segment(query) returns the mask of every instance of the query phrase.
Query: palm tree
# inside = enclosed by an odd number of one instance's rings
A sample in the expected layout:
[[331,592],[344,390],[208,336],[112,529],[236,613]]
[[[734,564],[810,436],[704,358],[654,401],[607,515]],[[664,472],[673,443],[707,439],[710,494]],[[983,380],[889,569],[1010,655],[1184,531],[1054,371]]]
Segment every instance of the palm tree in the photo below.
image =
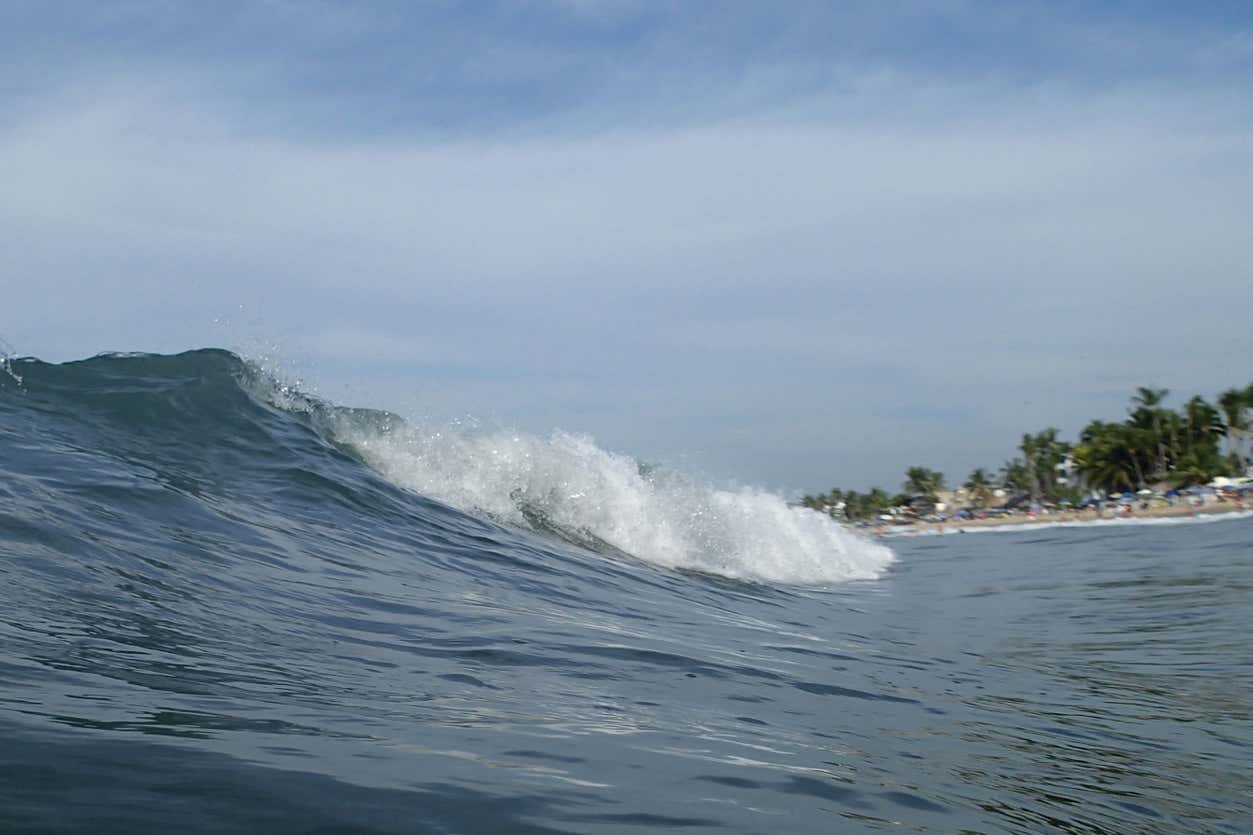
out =
[[885,491],[878,487],[873,487],[865,494],[852,490],[842,493],[842,500],[844,504],[844,517],[851,521],[871,519],[887,511],[891,506],[891,499]]
[[1029,434],[1023,434],[1020,445],[1020,449],[1023,455],[1022,461],[1026,484],[1024,485],[1033,500],[1040,497],[1040,481],[1037,469],[1038,448],[1036,438]]
[[1218,475],[1233,475],[1230,462],[1221,456],[1216,445],[1208,447],[1200,447],[1187,451],[1170,474],[1170,481],[1176,488],[1208,483]]
[[1031,479],[1026,466],[1020,458],[1013,458],[1005,463],[1001,470],[1002,482],[1005,486],[1020,492],[1031,492]]
[[1144,465],[1151,456],[1151,449],[1144,446],[1150,432],[1129,423],[1108,423],[1098,420],[1090,423],[1081,433],[1079,446],[1073,451],[1078,468],[1087,482],[1107,492],[1129,490],[1144,483]]
[[805,507],[820,512],[827,512],[826,496],[820,495],[816,496],[807,494],[801,497],[800,504]]
[[1137,388],[1136,392],[1132,398],[1132,402],[1140,407],[1148,409],[1153,409],[1159,407],[1171,391],[1166,388],[1155,388],[1142,386]]
[[[1253,412],[1253,383],[1249,383],[1243,391],[1243,397],[1245,408]],[[1249,457],[1247,454],[1241,461],[1241,475],[1245,471],[1249,463]],[[1247,420],[1244,425],[1245,433],[1245,438],[1247,441],[1247,434],[1252,424]]]
[[1184,428],[1183,445],[1187,448],[1200,446],[1217,448],[1219,438],[1227,434],[1228,428],[1220,412],[1200,396],[1194,396],[1184,405],[1183,424]]
[[906,473],[907,478],[903,485],[906,492],[918,496],[924,497],[933,502],[937,500],[939,491],[944,489],[944,479],[942,473],[922,467],[910,467]]
[[1218,401],[1226,426],[1226,433],[1230,446],[1242,463],[1245,461],[1244,444],[1250,426],[1245,414],[1246,410],[1253,409],[1253,383],[1243,390],[1233,388],[1223,391],[1219,396]]
[[[891,499],[885,491],[878,487],[873,487],[866,493],[860,493],[854,490],[847,491],[832,491],[833,493],[839,492],[840,498],[844,505],[843,514],[848,521],[855,521],[869,519],[885,512],[891,507]],[[835,502],[832,506],[836,506],[839,502]]]
[[1166,388],[1156,388],[1140,386],[1132,398],[1132,418],[1141,428],[1151,430],[1157,453],[1157,458],[1154,473],[1160,476],[1167,472],[1168,466],[1162,428],[1163,410],[1160,406],[1171,391]]
[[1006,466],[1006,484],[1013,477],[1017,483],[1012,485],[1029,493],[1033,499],[1054,498],[1057,491],[1057,467],[1071,450],[1071,445],[1058,440],[1059,430],[1049,427],[1033,435],[1029,434],[1023,435],[1020,445],[1023,459],[1015,459]]
[[981,508],[988,506],[992,496],[992,487],[991,482],[984,468],[976,468],[970,475],[964,485],[970,492],[972,504]]
[[891,507],[891,498],[886,491],[878,487],[872,487],[867,496],[867,504],[875,516],[886,511]]

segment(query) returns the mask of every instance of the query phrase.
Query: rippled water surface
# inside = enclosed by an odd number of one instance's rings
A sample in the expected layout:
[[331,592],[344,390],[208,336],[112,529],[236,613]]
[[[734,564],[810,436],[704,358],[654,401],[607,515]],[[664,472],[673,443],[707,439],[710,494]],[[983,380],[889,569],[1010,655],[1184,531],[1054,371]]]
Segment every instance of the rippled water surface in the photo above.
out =
[[[554,505],[530,499],[556,464],[505,467],[506,488],[474,492],[517,498],[518,519],[425,496],[377,458],[378,449],[328,430],[324,414],[257,396],[230,355],[207,351],[178,358],[109,358],[72,367],[19,362],[0,385],[0,832],[813,832],[868,831],[1250,832],[1253,579],[1253,520],[966,535],[893,541],[896,559],[801,519],[783,539],[666,529],[665,553],[631,552],[624,542],[660,542],[618,515],[648,508],[615,479],[617,463],[578,457],[603,483],[590,510],[570,497],[591,495],[588,473]],[[760,497],[698,499],[690,486],[667,492],[661,526],[708,512],[785,516]],[[574,455],[524,443],[531,457]],[[572,483],[565,457],[554,488]],[[406,469],[428,460],[411,450]]]

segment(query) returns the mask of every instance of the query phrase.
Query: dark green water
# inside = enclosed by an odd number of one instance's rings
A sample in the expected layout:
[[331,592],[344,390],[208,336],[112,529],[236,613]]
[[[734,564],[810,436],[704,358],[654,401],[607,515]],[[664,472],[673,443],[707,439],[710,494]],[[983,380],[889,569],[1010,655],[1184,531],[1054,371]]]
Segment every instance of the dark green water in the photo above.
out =
[[[1249,832],[1253,813],[1253,519],[960,535],[893,542],[897,560],[760,498],[623,477],[619,460],[575,442],[384,440],[400,432],[390,416],[260,393],[255,373],[222,351],[174,357],[111,357],[65,366],[15,362],[22,384],[0,372],[0,832],[1019,832]],[[773,517],[783,534],[756,531]]]

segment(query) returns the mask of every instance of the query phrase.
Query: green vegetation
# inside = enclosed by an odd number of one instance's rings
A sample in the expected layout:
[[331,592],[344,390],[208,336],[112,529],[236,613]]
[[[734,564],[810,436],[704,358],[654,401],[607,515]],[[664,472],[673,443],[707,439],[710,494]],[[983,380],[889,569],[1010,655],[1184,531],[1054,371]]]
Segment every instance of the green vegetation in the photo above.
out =
[[942,473],[922,467],[910,467],[906,473],[906,480],[904,486],[907,495],[924,498],[932,502],[938,501],[938,493],[944,489],[944,477]]
[[[1075,460],[1086,481],[1094,487],[1108,491],[1131,489],[1149,484],[1164,483],[1178,488],[1209,482],[1216,476],[1240,474],[1246,456],[1244,445],[1249,430],[1249,416],[1253,411],[1253,383],[1243,389],[1230,389],[1220,394],[1217,408],[1198,395],[1187,401],[1179,413],[1161,405],[1169,390],[1140,388],[1132,399],[1129,417],[1121,423],[1092,422],[1080,433],[1080,442],[1074,451]],[[1222,438],[1227,438],[1227,455],[1222,452]]]
[[[1215,406],[1199,396],[1189,399],[1178,412],[1164,405],[1169,389],[1140,386],[1132,396],[1126,419],[1120,422],[1091,421],[1080,433],[1076,444],[1060,440],[1058,430],[1051,427],[1022,436],[1017,455],[1005,463],[1000,472],[1001,484],[1013,494],[1044,502],[1076,503],[1091,489],[1110,494],[1159,484],[1178,488],[1207,483],[1217,476],[1242,475],[1253,435],[1253,382],[1244,388],[1222,391]],[[943,473],[920,466],[908,467],[902,493],[893,497],[878,486],[865,493],[836,488],[824,494],[803,496],[803,505],[851,521],[872,519],[901,507],[928,512],[946,486]],[[976,468],[964,483],[971,507],[988,507],[997,488],[986,469]]]
[[992,502],[994,486],[985,470],[977,467],[971,474],[963,486],[969,491],[972,507],[985,508]]
[[1049,427],[1033,435],[1029,434],[1023,435],[1019,449],[1023,456],[1009,460],[1002,469],[1003,484],[1021,494],[1027,494],[1034,500],[1053,500],[1064,498],[1059,493],[1061,486],[1057,466],[1063,462],[1072,449],[1072,445],[1058,440],[1059,430]]
[[897,506],[908,503],[908,497],[890,495],[879,487],[875,487],[866,493],[855,491],[846,491],[836,488],[825,494],[803,497],[802,504],[813,509],[830,514],[835,517],[855,521],[875,518]]

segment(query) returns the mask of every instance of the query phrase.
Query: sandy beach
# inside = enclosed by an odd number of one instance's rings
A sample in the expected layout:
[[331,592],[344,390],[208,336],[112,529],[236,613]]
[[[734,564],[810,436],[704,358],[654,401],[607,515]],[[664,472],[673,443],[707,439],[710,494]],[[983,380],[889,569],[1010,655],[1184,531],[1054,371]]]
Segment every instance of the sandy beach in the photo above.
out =
[[902,526],[885,526],[874,530],[877,536],[890,536],[950,533],[976,529],[1015,526],[1045,526],[1049,524],[1122,521],[1137,519],[1156,519],[1216,516],[1253,510],[1253,502],[1234,500],[1206,502],[1198,506],[1182,503],[1171,505],[1153,505],[1147,508],[1132,506],[1110,506],[1099,511],[1083,510],[1062,511],[1043,514],[1018,514],[976,519],[952,519],[941,522],[920,522]]

